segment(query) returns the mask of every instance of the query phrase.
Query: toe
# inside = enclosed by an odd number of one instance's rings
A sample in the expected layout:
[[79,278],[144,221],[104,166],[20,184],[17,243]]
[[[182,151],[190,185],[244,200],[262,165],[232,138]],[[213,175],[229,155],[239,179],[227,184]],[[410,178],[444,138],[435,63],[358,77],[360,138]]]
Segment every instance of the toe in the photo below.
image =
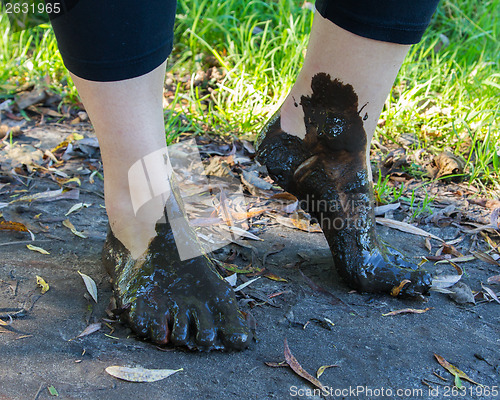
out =
[[246,348],[250,345],[252,339],[252,335],[243,316],[238,310],[237,313],[234,317],[229,320],[225,320],[223,325],[220,330],[221,334],[221,338],[225,349],[231,350],[242,350]]
[[151,340],[155,343],[163,345],[169,343],[171,335],[171,330],[169,326],[169,314],[167,313],[160,318],[152,319],[150,326],[151,326],[150,331]]
[[149,314],[146,313],[145,307],[143,307],[143,302],[139,302],[133,305],[132,305],[128,314],[127,319],[131,328],[138,336],[144,337],[148,336],[149,318],[145,317]]
[[213,319],[213,315],[208,309],[206,310],[193,309],[191,312],[191,318],[194,323],[196,327],[196,332],[194,334],[194,340],[198,349],[203,350],[208,350],[215,349],[221,347],[219,343],[217,343],[217,337]]
[[177,346],[187,346],[189,342],[189,332],[190,320],[187,312],[183,311],[184,312],[178,312],[174,318],[172,330],[171,339],[172,343]]

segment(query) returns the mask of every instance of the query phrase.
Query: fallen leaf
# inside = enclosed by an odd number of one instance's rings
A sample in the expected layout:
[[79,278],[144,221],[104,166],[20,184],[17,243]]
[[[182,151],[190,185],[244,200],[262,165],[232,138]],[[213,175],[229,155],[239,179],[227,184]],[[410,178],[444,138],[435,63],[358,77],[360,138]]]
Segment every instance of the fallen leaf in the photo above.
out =
[[459,275],[443,275],[432,278],[431,290],[436,290],[448,288],[454,285],[459,282],[463,275],[463,271],[461,267],[451,261],[450,263],[457,271]]
[[470,378],[462,371],[458,369],[458,368],[451,364],[442,357],[434,353],[434,355],[439,364],[442,366],[449,372],[456,377],[458,376],[459,378],[464,379],[472,383],[477,385],[482,386],[482,385],[474,381]]
[[176,370],[166,369],[147,369],[140,367],[133,368],[120,366],[110,366],[105,369],[106,372],[112,376],[126,381],[135,382],[153,382],[164,379],[175,373],[184,370],[181,368]]
[[476,259],[473,255],[469,255],[465,256],[448,259],[440,260],[436,262],[436,264],[441,263],[450,263],[467,262],[472,261]]
[[392,211],[397,209],[400,207],[401,203],[397,202],[399,203],[394,203],[381,206],[375,207],[374,212],[376,216],[381,215],[383,215],[389,211]]
[[264,240],[251,233],[243,229],[236,226],[229,226],[222,224],[221,223],[220,227],[230,232],[234,235],[238,237],[243,237],[254,240],[258,241],[262,241]]
[[225,263],[219,260],[214,259],[213,261],[220,267],[225,270],[231,272],[241,274],[257,273],[262,271],[264,269],[253,267],[251,263],[246,267],[240,267],[235,264]]
[[78,271],[84,282],[87,289],[87,290],[95,302],[97,303],[98,296],[97,295],[97,287],[94,280],[87,275],[82,273]]
[[83,238],[88,238],[81,232],[77,231],[73,224],[68,220],[70,219],[67,219],[62,222],[62,223],[64,226],[71,230],[72,233],[77,236]]
[[411,281],[407,279],[405,279],[399,283],[399,285],[393,287],[390,292],[391,296],[397,297],[401,291],[407,284],[411,283]]
[[324,372],[327,368],[338,367],[340,366],[338,365],[326,365],[319,367],[316,373],[316,378],[318,378],[319,380],[320,377]]
[[44,279],[39,276],[36,276],[36,279],[37,285],[41,287],[41,294],[45,294],[50,288],[49,286]]
[[28,228],[23,224],[18,222],[6,221],[0,221],[0,230],[18,231],[21,232],[28,232]]
[[491,289],[487,287],[482,284],[481,283],[482,288],[487,292],[490,297],[498,303],[500,303],[500,301],[496,294]]
[[414,226],[400,221],[390,219],[382,218],[376,218],[376,222],[382,225],[395,229],[408,233],[422,236],[426,237],[430,237],[439,241],[444,242],[442,239],[432,234]]
[[47,255],[50,254],[49,252],[40,247],[35,246],[30,244],[28,244],[27,247],[30,250],[39,252],[39,253]]
[[282,361],[280,362],[265,362],[266,365],[270,367],[289,367],[289,366],[286,361]]
[[276,200],[278,201],[280,206],[279,208],[284,212],[289,214],[295,212],[297,209],[299,202],[296,196],[293,195],[287,192],[283,192],[285,193],[278,193],[270,197],[270,199]]
[[382,314],[382,316],[395,316],[395,315],[407,313],[420,314],[424,313],[434,308],[432,307],[428,307],[424,309],[417,309],[409,308],[401,309],[389,312],[389,313]]
[[307,380],[320,389],[323,390],[324,388],[320,381],[316,378],[311,375],[306,371],[302,367],[290,351],[286,337],[284,340],[284,353],[287,364],[289,365],[296,374]]
[[252,194],[258,194],[258,191],[252,190],[254,187],[261,190],[268,190],[272,189],[272,184],[259,177],[256,173],[249,171],[243,170],[241,175],[242,181]]
[[492,276],[487,279],[487,282],[491,284],[500,284],[500,275],[494,275],[496,276]]
[[493,258],[493,257],[486,253],[478,251],[471,251],[471,252],[476,258],[486,262],[490,264],[500,266],[500,263]]
[[85,207],[86,208],[90,206],[91,206],[91,204],[81,202],[83,203],[78,203],[72,206],[65,215],[66,216],[67,216],[72,213],[77,211]]
[[[313,233],[322,232],[322,231],[319,225],[315,223],[312,225],[309,219],[297,217],[293,218],[281,216],[282,215],[278,215],[274,217],[278,223],[287,227],[297,229],[308,232]],[[291,214],[293,217],[296,214]]]
[[79,189],[74,189],[60,188],[62,189],[51,191],[47,191],[31,195],[23,196],[10,202],[10,203],[19,202],[30,202],[39,201],[48,202],[60,200],[78,200],[79,196]]
[[59,395],[57,391],[54,386],[50,386],[47,388],[51,396],[55,396],[58,397]]
[[288,282],[287,280],[273,273],[267,273],[263,275],[265,277],[272,280],[282,282]]
[[235,288],[234,291],[235,292],[239,291],[243,289],[252,283],[261,278],[260,276],[256,278],[255,278],[244,283]]
[[102,328],[102,324],[100,322],[98,323],[94,323],[87,326],[75,339],[78,338],[80,338],[91,334],[101,329]]

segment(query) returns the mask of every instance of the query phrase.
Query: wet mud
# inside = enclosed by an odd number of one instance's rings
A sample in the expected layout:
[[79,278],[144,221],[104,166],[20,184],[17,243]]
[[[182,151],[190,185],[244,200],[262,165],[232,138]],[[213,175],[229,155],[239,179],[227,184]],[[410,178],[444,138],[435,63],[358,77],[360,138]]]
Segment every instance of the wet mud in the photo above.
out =
[[[200,350],[242,350],[250,344],[252,337],[242,313],[239,311],[234,293],[231,287],[217,272],[208,256],[200,256],[187,260],[181,260],[178,253],[175,239],[183,241],[185,246],[199,246],[196,236],[187,223],[182,227],[183,236],[175,238],[165,212],[165,219],[160,220],[156,225],[157,236],[152,240],[148,249],[144,256],[136,260],[131,257],[129,252],[109,229],[103,251],[103,264],[113,280],[114,293],[120,308],[125,310],[121,316],[137,335],[161,345],[170,344]],[[177,193],[173,192],[167,201],[166,207],[179,225],[185,220]]]
[[288,134],[281,129],[279,112],[267,125],[261,135],[257,155],[259,161],[267,166],[269,173],[284,189],[297,196],[305,208],[320,224],[331,249],[337,271],[350,286],[362,291],[375,292],[389,292],[403,281],[408,281],[399,294],[413,295],[427,292],[431,283],[430,275],[409,261],[398,251],[387,246],[378,239],[375,228],[373,188],[368,176],[366,161],[367,136],[364,130],[362,110],[358,103],[358,97],[352,86],[330,78],[328,74],[320,73],[313,77],[311,84],[312,96],[302,96],[300,103],[303,109],[306,132],[304,139]]

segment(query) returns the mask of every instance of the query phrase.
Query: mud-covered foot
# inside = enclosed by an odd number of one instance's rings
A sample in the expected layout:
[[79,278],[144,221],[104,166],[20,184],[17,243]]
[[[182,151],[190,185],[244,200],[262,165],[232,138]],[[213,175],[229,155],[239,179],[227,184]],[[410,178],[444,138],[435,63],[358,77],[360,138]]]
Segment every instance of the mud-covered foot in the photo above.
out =
[[397,251],[384,245],[378,238],[375,231],[373,188],[368,176],[366,157],[367,140],[357,96],[352,86],[330,78],[327,74],[321,73],[314,76],[311,84],[312,96],[301,96],[300,104],[303,110],[306,133],[304,139],[288,134],[281,129],[279,113],[269,122],[259,138],[257,156],[259,161],[267,166],[268,171],[284,189],[294,194],[307,206],[307,210],[320,224],[330,246],[337,271],[350,286],[362,291],[375,292],[389,292],[404,282],[403,289],[398,293],[410,295],[427,292],[431,283],[430,275],[409,261]]
[[[185,218],[176,218],[175,222],[185,234],[174,237],[171,226],[166,217],[156,224],[156,234],[144,255],[136,260],[132,258],[129,252],[110,230],[103,251],[103,262],[113,281],[115,294],[119,306],[128,310],[122,314],[135,334],[159,344],[171,344],[191,349],[206,350],[220,349],[229,350],[241,350],[248,347],[252,336],[241,312],[239,311],[234,293],[229,284],[217,273],[210,260],[205,255],[185,260],[180,260],[175,239],[180,240],[183,246],[200,246],[188,225],[182,225]],[[172,215],[184,216],[172,193],[166,205]]]

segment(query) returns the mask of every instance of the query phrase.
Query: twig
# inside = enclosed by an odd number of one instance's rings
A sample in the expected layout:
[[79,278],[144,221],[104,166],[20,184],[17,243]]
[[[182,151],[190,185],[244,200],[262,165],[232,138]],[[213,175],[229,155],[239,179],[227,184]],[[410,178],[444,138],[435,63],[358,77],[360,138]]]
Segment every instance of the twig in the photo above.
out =
[[32,240],[21,241],[17,241],[4,243],[0,243],[0,246],[5,246],[21,244],[30,244],[42,242],[50,242],[53,240],[46,240],[40,239],[42,240],[36,240],[32,241]]
[[40,385],[40,386],[38,390],[33,399],[33,400],[37,400],[41,392],[44,385],[43,382]]

